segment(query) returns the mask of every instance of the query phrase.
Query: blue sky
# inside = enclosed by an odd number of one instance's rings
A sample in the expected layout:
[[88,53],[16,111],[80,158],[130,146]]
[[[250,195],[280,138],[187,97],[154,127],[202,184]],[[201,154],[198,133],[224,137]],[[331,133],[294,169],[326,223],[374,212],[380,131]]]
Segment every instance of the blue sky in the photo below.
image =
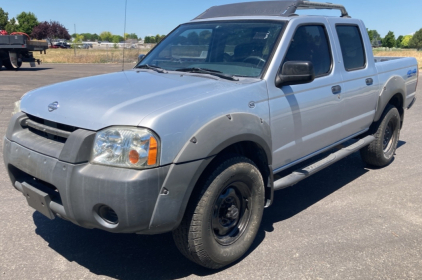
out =
[[[64,24],[72,35],[75,23],[77,33],[100,33],[107,30],[115,34],[123,34],[124,20],[124,0],[17,0],[0,0],[0,7],[9,13],[9,18],[14,17],[22,11],[31,11],[37,16],[39,21],[50,20],[56,20]],[[148,35],[167,34],[179,24],[191,20],[211,6],[247,1],[249,0],[211,0],[207,1],[177,0],[160,0],[156,1],[128,0],[127,24],[126,33],[134,33],[143,37]],[[329,0],[332,2],[345,5],[352,17],[362,19],[368,28],[377,30],[384,37],[389,30],[394,32],[396,36],[411,34],[422,28],[422,6],[421,0],[402,1],[392,0],[369,0],[365,1],[349,0]],[[333,15],[339,15],[337,11],[324,11],[322,14]],[[328,0],[318,0],[323,3]],[[312,14],[321,14],[319,11]]]

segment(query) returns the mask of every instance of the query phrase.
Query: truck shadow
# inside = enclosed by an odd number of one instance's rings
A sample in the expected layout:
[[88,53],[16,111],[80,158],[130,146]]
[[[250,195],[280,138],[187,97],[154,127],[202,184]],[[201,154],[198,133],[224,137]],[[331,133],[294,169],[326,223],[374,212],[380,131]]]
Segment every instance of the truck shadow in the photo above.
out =
[[[192,275],[203,276],[212,275],[219,272],[203,268],[185,259],[178,251],[173,241],[171,233],[152,236],[143,236],[131,234],[113,234],[97,230],[87,230],[57,218],[52,222],[39,213],[35,212],[33,217],[36,227],[36,233],[48,242],[48,246],[64,257],[70,262],[75,262],[97,275],[103,275],[118,279],[178,279]],[[274,205],[265,210],[261,226],[256,239],[245,257],[255,250],[265,238],[267,232],[272,232],[274,229],[273,225],[296,215],[370,171],[361,160],[359,153],[355,153],[343,160],[292,187],[275,193]],[[405,145],[402,141],[399,146]]]
[[43,68],[35,67],[33,68],[20,68],[17,70],[8,70],[4,69],[1,71],[8,72],[17,72],[15,71],[23,72],[21,71],[26,72],[32,72],[39,71],[50,70],[54,68],[47,68],[49,67]]

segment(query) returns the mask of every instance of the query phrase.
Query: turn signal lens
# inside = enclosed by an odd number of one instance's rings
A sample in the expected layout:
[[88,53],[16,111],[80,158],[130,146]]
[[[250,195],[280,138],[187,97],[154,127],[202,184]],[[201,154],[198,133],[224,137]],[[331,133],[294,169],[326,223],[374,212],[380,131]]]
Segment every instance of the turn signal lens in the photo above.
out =
[[129,159],[132,164],[135,164],[139,162],[139,153],[137,151],[133,150],[131,150],[129,154]]
[[149,148],[148,161],[147,163],[149,166],[154,165],[157,163],[157,154],[158,148],[157,141],[154,137],[150,137],[150,144]]

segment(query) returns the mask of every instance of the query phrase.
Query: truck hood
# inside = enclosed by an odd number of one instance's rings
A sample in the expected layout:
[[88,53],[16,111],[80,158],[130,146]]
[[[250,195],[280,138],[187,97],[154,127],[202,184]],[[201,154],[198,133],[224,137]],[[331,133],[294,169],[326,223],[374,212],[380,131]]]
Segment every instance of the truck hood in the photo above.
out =
[[[91,130],[98,130],[113,125],[137,126],[146,116],[163,107],[182,100],[187,99],[191,102],[202,95],[211,94],[215,92],[221,93],[225,91],[229,91],[242,86],[241,84],[223,80],[217,80],[189,75],[171,74],[162,74],[150,71],[143,71],[131,70],[123,72],[114,73],[69,81],[33,90],[24,95],[21,101],[21,110],[28,114],[55,122]],[[57,109],[50,112],[49,105],[55,102],[59,103]]]

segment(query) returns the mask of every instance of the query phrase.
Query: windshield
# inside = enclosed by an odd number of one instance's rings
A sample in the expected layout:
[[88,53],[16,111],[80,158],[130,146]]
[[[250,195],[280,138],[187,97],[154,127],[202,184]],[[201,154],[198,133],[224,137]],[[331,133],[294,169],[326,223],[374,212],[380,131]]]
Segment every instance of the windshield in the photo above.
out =
[[170,71],[185,71],[190,69],[214,71],[231,76],[254,77],[259,77],[268,61],[278,37],[285,23],[272,21],[232,21],[228,22],[209,22],[186,24],[179,27],[173,32],[144,58],[136,67],[158,67]]

